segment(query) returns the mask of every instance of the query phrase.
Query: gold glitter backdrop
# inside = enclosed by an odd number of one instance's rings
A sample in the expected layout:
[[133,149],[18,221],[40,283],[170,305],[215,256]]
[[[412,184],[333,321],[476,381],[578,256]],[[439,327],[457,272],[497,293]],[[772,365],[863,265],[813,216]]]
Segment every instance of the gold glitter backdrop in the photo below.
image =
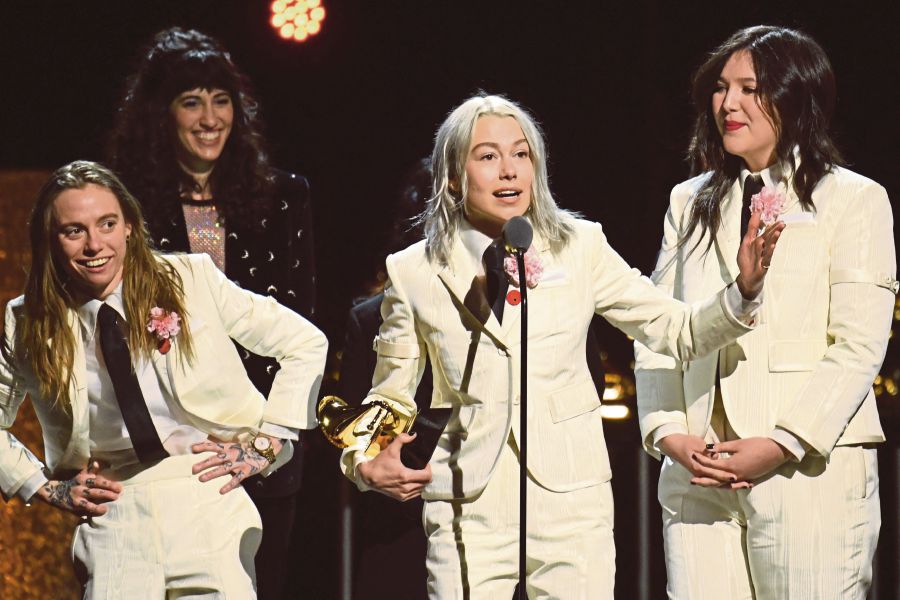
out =
[[[40,501],[28,508],[16,498],[0,506],[0,598],[26,600],[52,598],[56,600],[74,600],[82,596],[73,574],[69,550],[71,537],[77,519]],[[21,293],[29,257],[26,220],[36,194],[48,175],[48,171],[0,171],[0,286],[0,304],[5,307],[7,301]],[[19,412],[12,431],[16,437],[42,457],[43,452],[39,425],[28,400]]]

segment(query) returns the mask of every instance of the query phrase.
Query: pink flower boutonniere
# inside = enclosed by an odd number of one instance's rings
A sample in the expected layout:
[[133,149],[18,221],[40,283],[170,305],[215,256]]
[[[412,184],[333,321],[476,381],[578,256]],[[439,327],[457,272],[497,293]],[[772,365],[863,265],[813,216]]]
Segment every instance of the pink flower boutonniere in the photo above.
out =
[[171,348],[171,338],[177,336],[180,331],[180,318],[178,314],[174,312],[166,313],[161,307],[153,307],[150,312],[150,318],[147,324],[147,331],[155,334],[159,342],[158,348],[161,354],[166,354]]
[[[526,274],[526,283],[527,287],[532,288],[536,287],[542,276],[543,272],[543,267],[539,256],[533,245],[531,246],[524,255],[524,262]],[[517,287],[519,286],[519,280],[518,265],[515,256],[506,256],[504,260],[504,269],[510,282]]]
[[785,195],[774,187],[766,185],[762,188],[760,192],[751,197],[750,206],[750,212],[761,212],[760,217],[763,224],[767,226],[771,225],[777,221],[784,207],[785,201]]

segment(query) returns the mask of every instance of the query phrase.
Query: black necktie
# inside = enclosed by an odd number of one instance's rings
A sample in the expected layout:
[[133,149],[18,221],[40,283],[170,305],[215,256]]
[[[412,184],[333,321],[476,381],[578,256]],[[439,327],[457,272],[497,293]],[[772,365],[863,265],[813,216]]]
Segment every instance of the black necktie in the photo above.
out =
[[485,269],[487,288],[487,299],[498,321],[502,322],[505,300],[505,292],[508,285],[503,263],[505,256],[505,245],[502,240],[496,240],[485,251],[483,258]]
[[118,323],[119,315],[112,307],[103,303],[98,314],[98,322],[100,329],[100,345],[106,365],[126,427],[139,460],[143,463],[154,462],[169,456],[161,443],[140,388],[137,378],[133,370],[127,341]]
[[762,179],[757,175],[748,174],[744,181],[743,188],[743,195],[741,211],[741,221],[740,238],[746,234],[751,213],[750,206],[751,197],[760,192],[763,186]]

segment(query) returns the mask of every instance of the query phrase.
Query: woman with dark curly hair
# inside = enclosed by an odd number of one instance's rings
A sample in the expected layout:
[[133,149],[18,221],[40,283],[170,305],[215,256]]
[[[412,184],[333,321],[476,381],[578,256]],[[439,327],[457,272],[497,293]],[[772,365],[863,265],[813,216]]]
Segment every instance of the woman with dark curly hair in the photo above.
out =
[[884,187],[843,167],[828,130],[836,96],[834,74],[824,50],[808,35],[782,27],[758,26],[739,30],[713,51],[694,78],[693,93],[697,116],[689,152],[697,176],[673,188],[654,280],[657,286],[685,302],[706,296],[732,282],[737,267],[731,256],[747,226],[741,222],[754,206],[763,208],[764,222],[784,221],[785,227],[770,265],[758,327],[735,343],[689,363],[661,356],[636,343],[637,400],[645,449],[655,457],[665,456],[659,484],[670,598],[791,599],[865,599],[880,525],[876,444],[884,440],[872,387],[887,349],[897,284],[891,206]]
[[[315,286],[309,191],[306,178],[272,169],[261,133],[258,102],[251,95],[249,83],[217,40],[203,33],[175,27],[159,32],[143,53],[135,73],[129,78],[110,141],[109,163],[143,205],[152,236],[161,251],[206,252],[231,280],[251,291],[270,296],[308,318],[314,312]],[[267,479],[246,484],[261,513],[265,532],[256,561],[260,598],[277,598],[284,578],[284,565],[294,520],[295,495],[300,486],[301,452],[297,451],[294,460]],[[278,365],[241,349],[244,364],[254,384],[265,394],[270,389]],[[298,431],[284,430],[269,432],[298,441]]]

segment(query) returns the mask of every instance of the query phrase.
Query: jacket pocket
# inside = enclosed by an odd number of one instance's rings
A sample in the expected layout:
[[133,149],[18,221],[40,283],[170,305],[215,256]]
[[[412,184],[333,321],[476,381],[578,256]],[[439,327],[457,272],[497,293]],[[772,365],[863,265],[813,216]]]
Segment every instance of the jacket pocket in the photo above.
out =
[[815,340],[780,340],[769,343],[768,351],[769,367],[770,372],[812,371],[825,353],[828,346],[825,341]]
[[591,411],[600,406],[600,400],[592,380],[585,381],[565,387],[550,394],[549,401],[550,416],[553,423],[559,423],[574,418]]

